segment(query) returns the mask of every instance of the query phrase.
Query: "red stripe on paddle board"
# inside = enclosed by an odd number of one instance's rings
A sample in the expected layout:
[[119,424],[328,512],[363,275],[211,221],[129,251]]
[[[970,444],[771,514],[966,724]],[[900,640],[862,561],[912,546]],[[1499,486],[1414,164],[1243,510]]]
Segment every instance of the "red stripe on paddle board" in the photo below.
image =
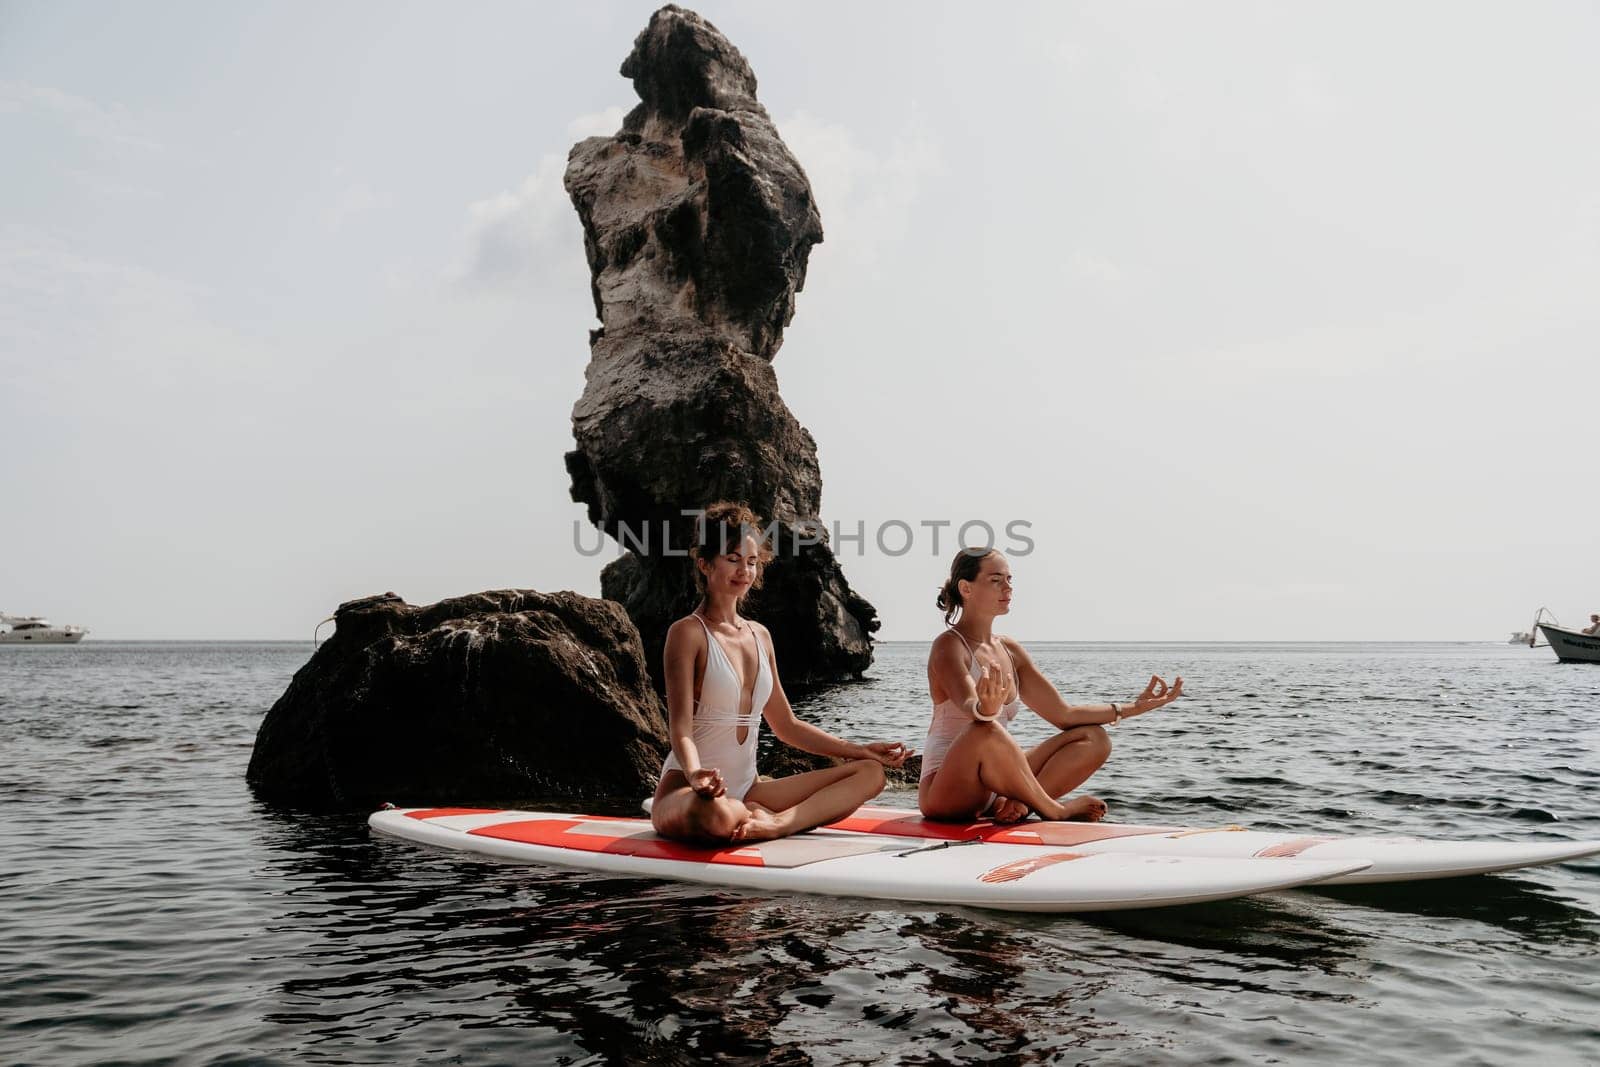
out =
[[1061,863],[1083,858],[1084,854],[1066,852],[1049,854],[1013,861],[987,871],[978,877],[980,881],[990,884],[999,884],[1018,880],[1036,871]]
[[1258,858],[1289,858],[1296,857],[1308,849],[1320,844],[1336,840],[1336,837],[1324,836],[1311,836],[1298,838],[1258,850],[1254,855]]
[[423,809],[406,812],[406,816],[414,819],[423,820],[449,816],[464,815],[490,814],[500,809],[485,809],[450,807]]
[[919,815],[908,815],[902,812],[875,812],[861,808],[855,813],[827,826],[832,829],[849,831],[946,840],[963,840],[983,837],[986,829],[991,831],[1001,829],[991,823],[949,823],[926,820]]
[[[728,865],[765,866],[759,851],[754,845],[735,848],[709,848],[692,846],[652,836],[630,836],[628,831],[648,830],[648,825],[638,820],[614,819],[618,824],[618,833],[611,835],[568,832],[581,823],[577,820],[555,819],[531,819],[497,824],[466,831],[472,835],[556,847],[577,851]],[[584,823],[595,821],[585,818]]]

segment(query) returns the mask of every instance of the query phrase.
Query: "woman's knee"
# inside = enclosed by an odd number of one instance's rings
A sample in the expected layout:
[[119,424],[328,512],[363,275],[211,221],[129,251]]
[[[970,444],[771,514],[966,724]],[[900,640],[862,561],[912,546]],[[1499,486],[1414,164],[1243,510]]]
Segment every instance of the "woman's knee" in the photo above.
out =
[[1112,742],[1109,732],[1103,727],[1099,725],[1091,725],[1084,728],[1084,734],[1083,743],[1087,744],[1091,751],[1095,753],[1102,762],[1109,757],[1112,750]]
[[1005,727],[996,722],[983,722],[975,721],[965,729],[979,746],[993,748],[1020,748],[1015,739]]
[[871,759],[854,760],[850,765],[853,773],[863,784],[871,789],[874,796],[885,788],[887,781],[883,766],[879,761]]

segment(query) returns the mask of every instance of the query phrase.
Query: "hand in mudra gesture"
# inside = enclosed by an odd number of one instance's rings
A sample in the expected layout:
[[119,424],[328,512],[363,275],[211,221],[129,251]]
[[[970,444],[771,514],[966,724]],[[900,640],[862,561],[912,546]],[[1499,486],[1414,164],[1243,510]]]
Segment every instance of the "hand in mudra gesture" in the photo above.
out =
[[898,742],[872,742],[862,746],[870,756],[884,766],[891,769],[901,767],[914,752],[902,743]]
[[714,768],[701,768],[687,776],[688,783],[697,795],[705,799],[713,799],[723,796],[726,792],[726,786],[720,771]]
[[996,718],[1005,702],[1008,687],[1006,678],[995,663],[985,658],[981,662],[981,674],[976,684],[979,717],[989,720]]
[[1183,679],[1180,675],[1176,677],[1171,685],[1157,675],[1152,675],[1151,680],[1127,710],[1125,714],[1139,714],[1162,707],[1179,698],[1182,694]]

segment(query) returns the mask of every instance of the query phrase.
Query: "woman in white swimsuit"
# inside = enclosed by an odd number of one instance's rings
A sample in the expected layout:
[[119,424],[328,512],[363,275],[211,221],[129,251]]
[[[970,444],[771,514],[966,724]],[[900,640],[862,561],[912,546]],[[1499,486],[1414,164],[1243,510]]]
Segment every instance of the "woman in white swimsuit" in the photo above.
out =
[[[1069,705],[1035,666],[1025,649],[1013,638],[993,633],[994,618],[1009,611],[1013,588],[1008,561],[998,550],[960,551],[936,603],[944,611],[947,630],[934,641],[927,670],[933,715],[925,747],[919,791],[919,809],[929,819],[965,821],[986,815],[1002,822],[1018,821],[1031,811],[1048,820],[1099,820],[1107,806],[1097,798],[1086,794],[1063,803],[1058,799],[1083,783],[1108,757],[1112,746],[1104,726],[1164,706],[1182,695],[1181,676],[1170,685],[1155,675],[1142,693],[1130,703]],[[1055,736],[1025,752],[1006,729],[1023,704],[1060,730]]]
[[[770,634],[763,625],[740,617],[737,607],[759,578],[771,551],[761,540],[758,518],[744,505],[719,503],[707,506],[691,555],[703,600],[693,614],[672,624],[666,639],[664,662],[672,753],[665,759],[652,807],[652,823],[659,834],[685,840],[719,843],[770,839],[804,831],[845,816],[883,789],[885,767],[899,767],[910,754],[901,743],[851,744],[796,718],[779,681]],[[780,741],[809,752],[852,760],[846,764],[775,780],[757,781],[756,756],[760,722],[764,718]]]

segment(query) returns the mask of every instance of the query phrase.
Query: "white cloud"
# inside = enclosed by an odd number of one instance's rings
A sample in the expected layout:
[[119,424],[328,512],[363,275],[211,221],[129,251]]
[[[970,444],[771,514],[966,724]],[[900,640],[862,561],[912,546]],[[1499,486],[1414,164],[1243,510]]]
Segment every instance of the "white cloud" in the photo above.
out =
[[110,146],[155,151],[163,146],[142,132],[136,119],[121,107],[105,107],[89,99],[52,87],[13,82],[0,82],[0,113],[35,113],[53,116],[62,122],[77,135]]
[[[879,149],[866,148],[847,127],[800,112],[779,125],[779,131],[809,177],[824,220],[827,247],[839,258],[870,265],[904,237],[911,223],[925,176],[940,163],[936,144],[919,119]],[[451,274],[454,282],[496,287],[547,275],[552,270],[581,269],[582,233],[562,182],[566,164],[566,151],[542,154],[533,173],[515,187],[469,204],[463,257]],[[573,139],[613,133],[619,128],[626,111],[620,106],[574,118],[566,128]],[[1113,267],[1097,260],[1101,274]]]
[[383,204],[383,198],[364,182],[356,181],[344,181],[325,217],[326,224],[330,230],[339,230],[349,222],[378,208]]
[[1296,64],[1292,70],[1290,87],[1283,97],[1284,108],[1287,112],[1304,120],[1324,120],[1340,118],[1347,112],[1347,106],[1324,71],[1317,67],[1306,64]]
[[265,348],[210,318],[203,309],[206,291],[198,285],[140,267],[89,254],[48,232],[10,225],[0,232],[0,321],[0,380],[73,419],[107,418],[114,422],[140,418],[140,407],[170,405],[173,412],[199,410],[188,402],[213,401],[219,381],[259,391],[271,382],[273,363]]
[[[559,272],[584,271],[580,226],[563,184],[568,149],[543,153],[532,174],[515,187],[468,205],[464,255],[450,274],[455,283],[494,288]],[[567,124],[567,134],[574,140],[615,133],[620,127],[626,110],[619,105],[576,117]]]
[[132,184],[104,174],[81,168],[63,170],[64,176],[91,196],[103,200],[114,200],[126,202],[150,202],[160,197],[159,191],[153,188]]
[[541,268],[568,263],[581,254],[582,240],[577,218],[562,183],[567,157],[553,152],[542,155],[533,173],[516,187],[468,205],[465,260],[452,272],[456,282],[495,287],[540,275]]
[[849,128],[800,111],[778,124],[779,132],[808,175],[823,221],[826,248],[835,256],[871,266],[905,236],[914,216],[925,177],[940,166],[939,145],[918,116],[886,144],[878,147],[865,147]]
[[1110,283],[1122,282],[1126,276],[1126,272],[1116,263],[1108,259],[1080,249],[1073,252],[1067,261],[1067,273],[1073,277]]
[[593,136],[610,136],[618,131],[628,110],[621,106],[612,106],[601,111],[580,116],[572,120],[567,127],[568,134],[576,140]]
[[[1595,315],[1592,293],[1600,286],[1600,266],[1588,249],[1574,248],[1572,254],[1525,267],[1520,275],[1495,274],[1477,278],[1441,300],[1399,311],[1356,317],[1353,308],[1345,321],[1308,324],[1292,332],[1186,354],[1182,360],[1191,367],[1259,375],[1309,375],[1321,378],[1354,378],[1402,372],[1426,376],[1447,367],[1457,376],[1472,368],[1501,366],[1511,352],[1523,350],[1544,332],[1591,330]],[[1542,354],[1544,370],[1551,373],[1574,355],[1566,348]]]

